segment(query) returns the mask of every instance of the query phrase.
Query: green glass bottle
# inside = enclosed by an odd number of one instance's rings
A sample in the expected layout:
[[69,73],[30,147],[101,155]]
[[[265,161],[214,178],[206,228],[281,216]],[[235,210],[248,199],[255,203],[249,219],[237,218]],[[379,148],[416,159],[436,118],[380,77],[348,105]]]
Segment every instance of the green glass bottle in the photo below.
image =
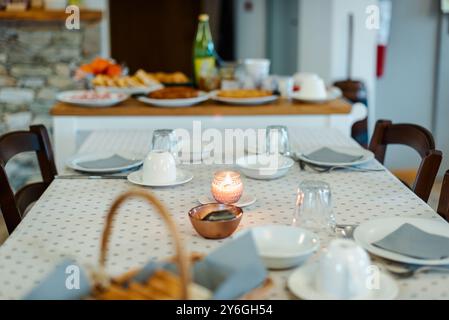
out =
[[194,43],[193,51],[193,55],[194,77],[196,85],[201,88],[204,81],[216,72],[216,58],[214,46],[210,29],[209,24],[209,16],[206,14],[201,14],[199,17],[199,22],[197,31]]

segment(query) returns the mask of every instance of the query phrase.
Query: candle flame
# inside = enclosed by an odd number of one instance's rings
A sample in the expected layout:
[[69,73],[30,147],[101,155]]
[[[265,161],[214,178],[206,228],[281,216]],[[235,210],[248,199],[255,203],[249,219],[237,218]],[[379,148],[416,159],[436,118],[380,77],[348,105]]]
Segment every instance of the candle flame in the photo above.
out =
[[223,181],[223,185],[226,186],[232,185],[233,183],[233,181],[231,177],[229,172],[228,172],[225,177]]

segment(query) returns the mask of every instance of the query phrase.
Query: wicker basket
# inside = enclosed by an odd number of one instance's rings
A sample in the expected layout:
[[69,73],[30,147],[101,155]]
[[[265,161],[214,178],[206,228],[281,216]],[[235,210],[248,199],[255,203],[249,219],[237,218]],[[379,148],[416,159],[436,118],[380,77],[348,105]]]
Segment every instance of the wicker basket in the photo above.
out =
[[[178,231],[176,225],[164,205],[152,194],[146,191],[136,189],[127,192],[119,196],[112,204],[107,215],[104,230],[102,235],[99,262],[99,268],[92,276],[94,283],[92,295],[94,297],[98,294],[107,290],[113,285],[124,286],[139,272],[139,269],[135,269],[117,277],[109,277],[105,270],[106,254],[107,254],[114,216],[116,215],[119,208],[128,199],[136,197],[143,198],[155,207],[167,225],[170,233],[172,234],[177,255],[169,260],[177,264],[181,286],[181,290],[179,299],[185,300],[189,299],[188,285],[191,281],[190,268],[191,263],[202,259],[203,255],[196,253],[189,255],[186,254]],[[241,297],[241,299],[261,299],[273,285],[271,278],[267,278],[262,285]]]

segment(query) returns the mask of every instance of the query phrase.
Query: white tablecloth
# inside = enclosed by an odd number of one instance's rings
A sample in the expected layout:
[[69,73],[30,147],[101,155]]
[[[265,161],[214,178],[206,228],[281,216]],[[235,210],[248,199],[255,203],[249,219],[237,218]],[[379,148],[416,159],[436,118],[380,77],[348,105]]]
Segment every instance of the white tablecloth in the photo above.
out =
[[[97,265],[100,237],[103,227],[105,213],[115,197],[132,186],[125,180],[93,180],[83,179],[63,180],[55,180],[18,227],[0,249],[0,299],[17,299],[22,297],[64,258],[73,258],[85,267]],[[244,180],[246,193],[256,196],[257,202],[244,210],[244,216],[238,230],[266,224],[290,224],[294,210],[296,187],[301,179],[318,179],[328,182],[332,189],[337,223],[356,224],[381,217],[404,216],[440,219],[437,214],[387,171],[362,173],[346,171],[319,174],[309,170],[301,171],[296,163],[286,177],[271,181]],[[174,254],[173,244],[161,219],[142,200],[132,200],[122,208],[115,225],[109,254],[108,269],[111,274],[119,274],[133,267],[141,266],[151,258],[163,258]],[[223,166],[187,165],[183,169],[190,170],[195,176],[190,183],[176,187],[152,190],[167,206],[175,219],[189,250],[207,253],[228,240],[206,240],[197,235],[193,229],[187,216],[188,210],[198,204],[197,200],[200,195],[208,194],[213,173]],[[102,150],[124,150],[135,151],[148,147],[151,135],[142,131],[116,132],[94,132],[79,149],[83,152]],[[449,299],[449,276],[439,273],[417,275],[408,279],[397,280],[400,286],[399,298]],[[298,148],[323,144],[350,145],[356,144],[338,132],[309,129],[289,129]],[[276,284],[268,298],[277,299],[293,298],[286,288],[286,282],[292,270],[269,272]],[[331,238],[326,232],[320,232],[321,243],[324,248]]]

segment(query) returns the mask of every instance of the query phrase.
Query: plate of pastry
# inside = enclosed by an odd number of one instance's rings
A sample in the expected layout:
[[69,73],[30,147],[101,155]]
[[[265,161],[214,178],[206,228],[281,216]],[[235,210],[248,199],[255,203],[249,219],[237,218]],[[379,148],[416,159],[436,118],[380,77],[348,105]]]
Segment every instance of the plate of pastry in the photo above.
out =
[[178,71],[176,72],[157,72],[147,73],[165,86],[192,86],[192,81],[183,73]]
[[273,94],[273,92],[269,90],[249,89],[231,89],[227,90],[219,90],[212,92],[211,98],[216,101],[228,104],[235,105],[257,105],[269,103],[275,101],[279,98],[278,96]]
[[179,86],[175,86],[173,87],[169,87],[157,90],[150,93],[146,96],[142,96],[138,97],[138,100],[144,103],[159,107],[175,108],[180,107],[188,107],[200,103],[209,99],[209,94],[205,92],[197,90],[191,87]]
[[140,69],[133,75],[120,76],[98,75],[92,80],[92,84],[96,91],[103,92],[123,93],[132,95],[133,94],[147,94],[153,91],[163,88],[163,85],[155,78],[150,74],[145,71]]

